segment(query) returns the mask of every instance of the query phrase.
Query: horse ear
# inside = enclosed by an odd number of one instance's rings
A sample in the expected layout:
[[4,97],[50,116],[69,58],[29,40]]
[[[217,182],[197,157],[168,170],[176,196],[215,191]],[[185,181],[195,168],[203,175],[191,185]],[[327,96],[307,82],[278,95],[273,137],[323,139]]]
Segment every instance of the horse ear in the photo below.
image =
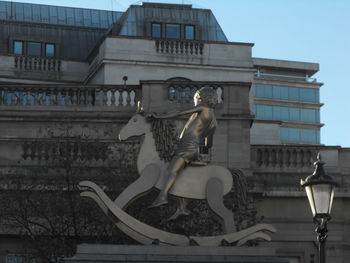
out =
[[137,104],[137,108],[136,113],[144,113],[144,111],[142,105],[140,101],[138,101]]

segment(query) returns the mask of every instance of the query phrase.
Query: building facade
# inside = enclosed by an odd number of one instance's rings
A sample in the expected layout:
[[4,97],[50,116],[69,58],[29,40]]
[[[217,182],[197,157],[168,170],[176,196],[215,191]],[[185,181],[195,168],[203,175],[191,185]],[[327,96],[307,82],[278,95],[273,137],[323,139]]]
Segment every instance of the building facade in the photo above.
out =
[[[65,148],[72,158],[89,159],[87,173],[95,174],[104,169],[116,168],[117,163],[108,161],[108,155],[98,150],[115,142],[120,129],[135,112],[137,103],[141,101],[146,112],[163,112],[182,109],[191,106],[193,93],[202,86],[211,86],[217,91],[218,99],[216,113],[219,124],[214,139],[213,150],[202,149],[202,153],[214,163],[242,171],[249,180],[259,216],[264,216],[264,221],[275,225],[278,230],[270,243],[262,242],[258,245],[276,248],[276,254],[297,263],[317,262],[317,250],[310,211],[303,191],[299,185],[299,180],[312,172],[316,153],[321,151],[328,172],[342,182],[334,204],[334,219],[330,226],[328,257],[334,262],[344,262],[350,253],[348,236],[349,230],[348,213],[346,208],[349,203],[348,184],[350,150],[335,146],[325,146],[321,144],[320,135],[321,128],[319,91],[322,84],[312,77],[319,69],[319,64],[252,57],[253,44],[229,42],[211,10],[193,8],[189,5],[180,5],[145,3],[131,6],[124,12],[117,12],[8,2],[0,1],[0,147],[0,169],[3,190],[10,188],[7,180],[15,175],[49,175],[57,165],[49,161],[55,158],[55,151],[60,148],[53,143],[53,138],[64,138],[65,142],[85,139],[86,146]],[[11,236],[13,244],[9,242],[9,235],[4,229],[0,238],[5,247],[0,249],[0,262],[14,262],[10,255],[21,255],[21,249],[15,246],[16,235]],[[180,118],[174,122],[180,128],[186,120]],[[128,158],[137,158],[131,154]]]

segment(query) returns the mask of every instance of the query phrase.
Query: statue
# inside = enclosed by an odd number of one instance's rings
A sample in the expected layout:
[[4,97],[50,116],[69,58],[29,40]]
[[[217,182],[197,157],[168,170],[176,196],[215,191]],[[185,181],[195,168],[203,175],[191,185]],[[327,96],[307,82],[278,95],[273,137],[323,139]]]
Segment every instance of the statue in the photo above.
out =
[[[129,236],[141,243],[147,245],[154,244],[187,246],[193,244],[204,246],[218,246],[224,243],[234,243],[238,246],[257,238],[271,240],[270,236],[264,232],[275,232],[274,226],[266,224],[258,224],[237,232],[235,226],[233,212],[224,206],[223,197],[232,190],[233,178],[231,172],[225,167],[209,164],[207,165],[199,161],[199,145],[204,140],[207,147],[211,148],[216,125],[217,125],[213,109],[217,99],[214,90],[210,88],[203,88],[194,94],[194,107],[188,110],[160,115],[156,114],[145,114],[140,107],[128,122],[121,130],[119,136],[119,140],[125,140],[133,136],[144,136],[137,159],[137,167],[140,177],[126,188],[113,202],[100,187],[94,183],[89,181],[80,182],[79,186],[83,191],[80,196],[85,196],[93,199],[107,215],[113,215],[117,227]],[[126,207],[135,200],[150,191],[154,187],[162,191],[150,207],[156,207],[167,203],[168,193],[183,200],[191,199],[207,200],[208,205],[219,219],[224,233],[220,235],[202,236],[188,236],[164,231],[143,223],[125,212]],[[178,147],[173,151],[175,145],[172,134],[172,128],[162,119],[192,114],[180,135]],[[175,215],[186,214],[184,202],[179,202]]]
[[167,180],[165,184],[157,198],[150,207],[156,207],[168,203],[168,192],[174,184],[177,177],[185,167],[185,166],[194,161],[197,165],[206,164],[199,161],[199,145],[204,141],[206,147],[211,148],[213,143],[213,137],[217,124],[214,112],[214,108],[217,102],[217,94],[211,87],[203,87],[194,94],[194,107],[187,110],[160,115],[156,114],[152,114],[148,115],[148,118],[156,118],[163,119],[192,114],[180,134],[180,140],[174,155],[168,167],[166,176]]

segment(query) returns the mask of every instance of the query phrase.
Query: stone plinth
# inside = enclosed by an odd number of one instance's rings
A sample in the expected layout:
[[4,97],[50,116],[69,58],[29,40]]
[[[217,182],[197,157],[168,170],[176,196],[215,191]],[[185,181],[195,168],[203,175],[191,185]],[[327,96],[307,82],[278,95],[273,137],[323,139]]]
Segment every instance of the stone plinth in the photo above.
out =
[[289,261],[275,256],[275,250],[271,248],[252,247],[200,247],[196,246],[190,247],[164,246],[139,246],[117,245],[98,245],[83,244],[78,245],[77,252],[72,258],[67,258],[64,262],[71,263],[78,263],[87,262],[91,263],[114,262],[135,262],[140,263],[163,262],[174,262],[178,263],[183,262],[199,262],[204,263],[208,262],[213,263],[213,262],[248,263],[288,263]]

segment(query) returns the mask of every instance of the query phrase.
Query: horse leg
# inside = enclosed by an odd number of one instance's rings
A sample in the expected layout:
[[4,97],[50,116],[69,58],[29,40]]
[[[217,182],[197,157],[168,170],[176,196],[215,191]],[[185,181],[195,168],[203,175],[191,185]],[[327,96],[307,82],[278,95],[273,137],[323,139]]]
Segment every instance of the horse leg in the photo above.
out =
[[119,208],[124,209],[132,202],[150,190],[157,182],[159,178],[160,172],[160,167],[154,164],[150,164],[143,169],[140,176],[136,181],[131,184],[116,198],[114,202]]
[[223,194],[224,190],[223,183],[218,179],[214,178],[209,180],[208,181],[206,187],[206,196],[208,203],[209,206],[213,211],[219,218],[221,222],[223,221],[223,225],[225,233],[230,233],[235,231],[234,217],[232,211],[231,211],[224,206],[223,199]]
[[187,200],[184,198],[176,197],[177,206],[177,210],[176,211],[168,220],[175,220],[179,217],[182,216],[186,216],[190,215],[191,212],[187,209]]

